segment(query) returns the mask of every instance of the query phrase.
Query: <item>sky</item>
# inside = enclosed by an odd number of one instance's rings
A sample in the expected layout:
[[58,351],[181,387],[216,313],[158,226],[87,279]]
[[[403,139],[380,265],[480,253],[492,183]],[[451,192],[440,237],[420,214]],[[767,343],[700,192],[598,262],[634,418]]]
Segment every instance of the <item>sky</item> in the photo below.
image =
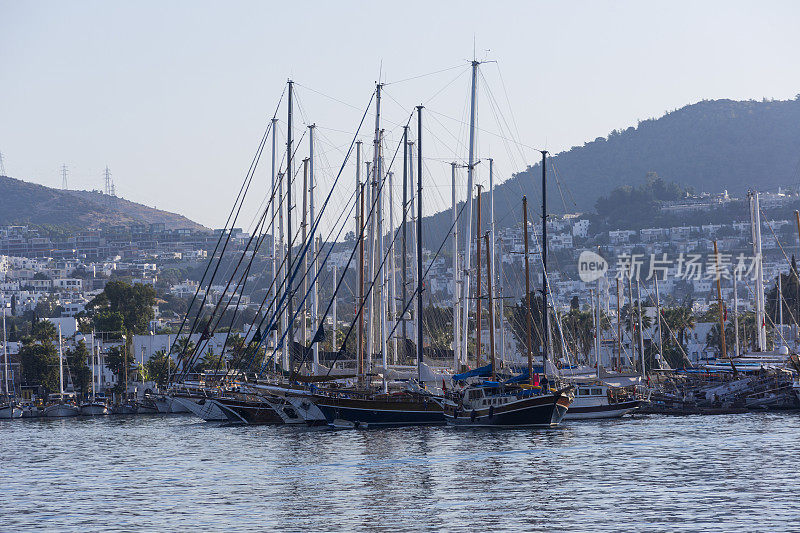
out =
[[[179,213],[210,227],[222,226],[289,77],[297,83],[296,138],[302,136],[308,124],[316,123],[317,194],[324,196],[331,188],[378,78],[386,84],[383,106],[386,152],[393,151],[413,106],[424,102],[426,184],[432,192],[426,213],[449,207],[450,161],[466,161],[470,59],[481,59],[478,95],[478,158],[494,158],[495,180],[501,182],[538,159],[537,147],[555,153],[703,99],[789,99],[800,93],[800,69],[796,68],[800,39],[800,3],[789,1],[736,2],[544,1],[267,2],[229,1],[56,1],[24,2],[0,0],[0,149],[8,176],[60,188],[62,165],[67,165],[70,189],[103,189],[103,168],[110,167],[118,196]],[[331,200],[347,203],[353,172],[348,165]],[[359,137],[369,151],[374,120],[372,108]],[[257,171],[260,186],[270,183],[267,153]],[[279,143],[285,134],[285,99],[280,114]],[[479,165],[477,182],[487,181],[488,165]],[[462,172],[458,176],[460,195],[466,194]],[[248,205],[248,216],[254,216],[257,204]]]

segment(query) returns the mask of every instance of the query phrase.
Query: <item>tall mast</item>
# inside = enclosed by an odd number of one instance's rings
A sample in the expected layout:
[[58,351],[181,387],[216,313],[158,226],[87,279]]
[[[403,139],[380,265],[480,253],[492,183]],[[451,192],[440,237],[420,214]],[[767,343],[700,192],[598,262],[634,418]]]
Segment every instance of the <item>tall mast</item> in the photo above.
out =
[[[397,309],[396,268],[394,240],[392,238],[389,245],[389,270],[390,278],[389,311],[394,321],[397,322]],[[389,230],[391,235],[394,233],[393,198],[393,172],[388,172],[388,179]],[[394,364],[398,364],[398,350],[397,335],[393,333],[392,338],[392,360]],[[396,327],[392,329],[396,332]]]
[[368,272],[367,283],[369,284],[367,304],[368,308],[366,330],[367,351],[366,355],[367,359],[367,367],[371,366],[374,353],[374,314],[375,292],[374,288],[375,246],[375,213],[371,208],[375,204],[376,192],[376,183],[374,177],[375,170],[371,166],[371,162],[366,162],[366,167],[367,181],[369,184],[369,193],[367,205],[367,211],[373,213],[369,218],[369,225],[367,241],[368,250],[366,256],[368,263]]
[[[315,335],[318,327],[318,287],[317,270],[318,240],[313,233],[313,228],[315,228],[315,207],[314,192],[315,186],[314,163],[314,136],[315,126],[313,123],[309,128],[309,219],[312,229],[311,240],[311,268],[312,290],[311,313],[311,329]],[[313,346],[313,356],[312,373],[316,375],[319,370],[319,342],[313,342],[312,338]]]
[[622,365],[622,346],[621,323],[621,312],[620,291],[620,287],[619,278],[617,275],[616,279],[616,283],[617,317],[617,359],[616,370],[620,372]]
[[634,300],[632,286],[632,278],[633,272],[631,267],[631,271],[628,272],[629,298],[629,315],[630,343],[632,355],[632,365],[635,366],[636,354],[637,350],[635,337],[634,308]]
[[[489,330],[490,342],[490,353],[491,375],[492,382],[496,380],[495,354],[494,331],[493,297],[492,290],[492,263],[491,254],[487,252],[486,268],[487,266],[487,288],[489,301],[488,310],[488,315],[490,326]],[[484,236],[486,247],[488,252],[490,245],[488,232]]]
[[[309,280],[308,271],[308,254],[303,256],[301,273],[303,286],[302,291],[303,298],[300,305],[301,309],[301,340],[304,350],[307,346],[308,338],[307,336],[308,326],[307,322],[308,318],[308,305],[306,296],[308,292],[308,284]],[[301,220],[301,246],[305,246],[308,237],[307,232],[308,208],[308,180],[309,158],[302,159],[303,167],[303,180]]]
[[[496,273],[495,262],[495,243],[495,224],[494,209],[493,192],[494,188],[493,183],[493,160],[489,157],[489,192],[490,214],[490,242],[491,246],[487,246],[487,251],[491,264],[491,272]],[[493,317],[495,313],[494,306],[494,301],[493,294],[489,294],[490,298],[489,302],[492,307],[490,311],[490,316]],[[493,331],[495,327],[493,319],[490,324],[490,330],[492,333],[492,337],[494,337]],[[494,350],[494,342],[492,342]]]
[[[63,358],[62,335],[61,324],[59,323],[58,327],[59,349],[59,386],[60,400],[63,404],[64,398],[63,370]],[[127,355],[127,347],[124,350]],[[127,366],[126,358],[125,360],[125,365]],[[127,380],[126,382],[126,389],[127,387]]]
[[476,305],[476,368],[480,366],[481,352],[481,309],[482,305],[481,282],[481,191],[482,187],[478,184],[477,189],[477,208],[476,231],[476,293],[475,297]]
[[[409,188],[412,193],[410,196],[410,211],[412,220],[411,229],[411,240],[413,249],[414,259],[412,262],[412,278],[417,282],[421,274],[421,267],[418,268],[418,264],[421,265],[421,243],[419,248],[416,243],[420,236],[417,218],[415,210],[416,202],[414,191],[414,142],[409,142],[409,155],[412,164],[409,165]],[[413,298],[413,320],[415,335],[416,337],[416,328],[421,316],[421,298]]]
[[523,218],[522,223],[523,229],[525,277],[525,292],[526,308],[525,312],[526,320],[527,347],[528,367],[528,381],[531,386],[533,383],[533,366],[532,343],[532,311],[530,297],[530,275],[529,254],[528,249],[529,243],[528,230],[527,199],[524,195],[522,199]]
[[[597,322],[597,318],[595,302],[595,291],[592,289],[590,289],[590,307],[594,329],[593,344],[593,350],[595,353],[595,365],[594,363],[596,377],[599,378],[599,354],[597,350],[597,334],[599,327]],[[590,363],[590,354],[587,354],[587,358]]]
[[408,299],[407,292],[407,218],[408,196],[408,159],[409,155],[408,146],[408,126],[403,126],[403,172],[402,195],[402,220],[401,224],[402,230],[401,272],[402,300],[401,308],[403,312],[401,327],[403,343],[403,356],[405,356],[407,341],[407,329],[406,320],[407,314],[405,311]]
[[470,112],[469,150],[467,171],[467,220],[466,237],[464,245],[463,298],[462,317],[462,337],[464,341],[462,345],[463,353],[462,361],[467,362],[468,321],[469,309],[471,255],[470,244],[470,236],[472,232],[472,217],[473,213],[472,200],[472,191],[474,183],[473,175],[475,163],[475,124],[477,108],[477,75],[480,62],[473,60],[472,65]]
[[453,352],[454,358],[453,367],[455,374],[461,371],[461,355],[459,330],[460,326],[459,299],[459,294],[460,290],[459,279],[458,243],[457,216],[456,181],[456,164],[454,161],[451,165],[451,184],[452,206],[452,223],[453,227],[452,242],[453,295]]
[[[358,317],[357,369],[357,375],[360,382],[363,377],[364,369],[364,348],[363,344],[364,338],[364,315],[363,311],[364,299],[364,241],[363,237],[364,225],[364,204],[365,184],[360,184],[360,192],[359,197],[360,203],[359,207],[360,211],[358,232],[359,238],[359,259],[358,282],[358,300],[356,308],[356,317]],[[360,149],[358,154],[360,157]]]
[[740,357],[739,338],[738,311],[738,291],[737,282],[738,272],[736,269],[733,274],[733,291],[734,305],[733,309],[734,327],[734,348],[736,358]]
[[[383,202],[384,196],[383,191],[384,187],[379,182],[378,189],[378,248],[379,250],[377,258],[379,271],[378,273],[379,287],[379,329],[381,344],[381,362],[383,369],[383,388],[384,392],[388,392],[388,385],[386,377],[387,373],[387,336],[386,323],[387,315],[386,294],[387,278],[384,258],[384,228],[383,230],[384,216]],[[379,152],[378,165],[376,173],[380,181],[383,175],[382,162],[382,154],[379,146]],[[382,138],[383,131],[379,132]]]
[[[95,341],[94,335],[95,337],[94,331],[92,331],[91,348],[91,352],[92,386],[92,402],[94,402],[96,398],[96,392],[95,383],[96,379],[95,374],[96,374],[95,363],[95,344],[94,339]],[[5,339],[5,327],[4,329],[4,341]]]
[[547,275],[547,207],[546,184],[546,157],[548,152],[543,150],[541,153],[542,157],[542,255],[543,270],[542,277],[542,289],[543,299],[542,316],[543,328],[542,332],[543,340],[542,345],[543,353],[542,351],[543,374],[547,375],[548,344],[549,340],[549,325],[548,292],[549,294]]
[[[283,197],[283,173],[278,173],[278,195],[281,200],[278,211],[279,223],[279,250],[281,254],[286,254],[284,239],[284,220]],[[288,271],[289,265],[284,261],[282,266],[279,267],[278,277],[279,281],[277,289],[280,293],[287,290]],[[286,346],[282,348],[282,367],[284,371],[290,371],[289,342],[287,342]],[[281,313],[281,332],[288,332],[288,312],[285,305]],[[277,342],[277,331],[276,333],[276,344]],[[277,343],[275,348],[277,351]]]
[[[506,361],[505,329],[504,312],[504,294],[503,271],[503,261],[501,259],[498,264],[498,270],[497,275],[498,283],[499,303],[498,307],[499,309],[500,345],[500,356],[502,364]],[[498,257],[502,258],[503,256],[502,240],[498,247]]]
[[758,192],[750,192],[751,225],[753,238],[753,245],[756,264],[756,322],[758,346],[760,352],[766,351],[766,330],[764,306],[763,271],[761,241],[760,209],[759,196]]
[[292,218],[291,214],[292,208],[292,182],[293,176],[292,157],[293,143],[292,134],[293,124],[292,120],[293,104],[293,82],[289,79],[288,84],[287,139],[287,152],[286,156],[287,160],[286,175],[287,197],[287,258],[286,265],[288,301],[287,306],[288,327],[287,344],[288,361],[291,366],[291,351],[294,340],[294,321],[293,302],[294,296],[292,279],[290,275],[292,267]]
[[[720,337],[722,356],[723,358],[727,358],[727,353],[725,333],[725,324],[724,305],[722,300],[721,287],[721,279],[719,267],[719,254],[716,240],[713,241],[716,269],[716,283],[720,331]],[[731,364],[734,375],[737,373],[735,366],[732,361]]]
[[641,303],[640,284],[637,276],[637,295],[638,303],[637,307],[638,311],[638,325],[639,333],[640,355],[642,370],[642,378],[646,380],[646,372],[645,361],[643,331]]
[[4,302],[3,307],[3,344],[4,366],[4,374],[5,392],[7,397],[10,398],[9,377],[9,369],[7,347],[6,317],[6,305]]
[[[273,196],[271,204],[271,236],[272,274],[273,280],[277,280],[278,276],[277,267],[278,263],[277,259],[276,236],[275,228],[276,218],[276,207],[282,199],[280,196]],[[277,118],[273,118],[271,126],[272,130],[271,171],[271,194],[276,195],[276,136]],[[277,349],[278,336],[278,332],[277,328],[273,328],[272,336],[273,340],[273,349]],[[279,292],[277,281],[274,284],[275,296],[273,300],[277,305]],[[169,363],[167,366],[169,371]]]
[[[422,297],[422,278],[423,274],[422,265],[422,259],[423,255],[422,250],[422,171],[423,164],[422,153],[422,112],[423,106],[417,106],[418,122],[418,144],[417,159],[418,167],[417,190],[418,201],[417,202],[417,270],[417,302],[418,312],[422,313],[423,308]],[[417,316],[417,359],[418,381],[421,381],[421,373],[423,361],[423,338],[422,321],[421,316]]]
[[337,298],[336,294],[337,278],[337,269],[336,265],[332,265],[332,300],[333,298],[332,307],[332,332],[331,351],[336,353],[337,349],[336,333],[337,329]]
[[658,279],[657,275],[654,275],[654,283],[656,303],[657,318],[658,322],[657,324],[658,330],[659,344],[658,342],[659,350],[659,354],[663,359],[663,342],[662,325],[660,305],[660,299],[658,285]]
[[[275,143],[278,118],[272,118],[272,164],[270,172],[270,180],[271,186],[270,193],[272,196],[270,224],[270,233],[272,233],[272,279],[274,280],[275,294],[272,299],[273,303],[278,301],[278,285],[277,281],[278,275],[278,265],[277,244],[275,241],[275,206],[280,205],[281,197],[276,195],[275,186],[275,173],[276,147]],[[272,336],[272,346],[274,350],[278,350],[278,329],[273,327]],[[167,371],[169,371],[169,364],[167,364]]]
[[361,182],[360,178],[361,160],[361,151],[362,141],[357,141],[356,146],[356,196],[357,200],[356,205],[356,223],[355,234],[358,241],[359,259],[357,277],[357,287],[355,307],[355,316],[358,321],[358,337],[357,342],[356,365],[357,376],[360,382],[363,372],[362,368],[363,362],[363,311],[359,312],[363,306],[364,270],[364,240],[363,236],[364,214],[364,186]]

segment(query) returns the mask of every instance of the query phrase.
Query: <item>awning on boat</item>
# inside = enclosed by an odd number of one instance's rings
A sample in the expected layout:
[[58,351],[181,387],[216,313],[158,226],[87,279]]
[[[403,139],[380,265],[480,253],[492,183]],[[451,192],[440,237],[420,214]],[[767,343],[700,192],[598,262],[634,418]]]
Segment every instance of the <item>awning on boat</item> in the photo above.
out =
[[471,377],[487,377],[491,375],[492,368],[491,364],[485,366],[474,369],[460,374],[456,374],[452,376],[453,381],[462,381],[467,379]]

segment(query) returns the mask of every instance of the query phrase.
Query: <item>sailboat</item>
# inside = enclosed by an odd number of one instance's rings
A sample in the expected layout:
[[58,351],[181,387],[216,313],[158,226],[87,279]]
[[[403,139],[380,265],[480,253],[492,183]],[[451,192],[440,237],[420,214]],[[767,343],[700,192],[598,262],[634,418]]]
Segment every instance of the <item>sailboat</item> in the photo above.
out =
[[96,383],[100,380],[96,375],[96,364],[99,363],[99,357],[96,358],[95,343],[95,336],[93,331],[92,335],[91,348],[92,388],[92,393],[91,400],[82,404],[80,408],[81,415],[88,416],[100,416],[110,414],[110,411],[105,401],[98,400],[96,388]]
[[[310,398],[324,416],[329,425],[341,428],[355,428],[421,425],[443,425],[445,421],[441,403],[436,397],[421,387],[389,392],[386,373],[386,338],[383,320],[381,320],[381,332],[383,360],[383,391],[379,393],[361,390],[324,389]],[[423,169],[422,148],[422,106],[418,106],[417,161],[418,165],[417,190],[417,287],[416,291],[418,310],[422,311],[422,173]],[[376,91],[376,147],[373,167],[376,173],[380,172],[381,167],[379,143],[380,98],[382,85],[378,83]],[[420,384],[423,364],[423,350],[422,321],[417,319],[417,379]],[[385,313],[384,305],[381,305],[380,315]],[[358,231],[363,234],[363,227]]]
[[10,384],[9,375],[9,366],[7,348],[6,325],[5,317],[6,313],[6,308],[4,305],[3,312],[3,346],[4,368],[4,389],[5,393],[4,398],[0,399],[0,419],[7,419],[20,418],[22,415],[22,410],[15,401],[15,396],[14,391]]
[[49,417],[67,417],[78,416],[80,413],[80,407],[73,402],[65,401],[64,383],[63,376],[63,346],[61,326],[59,323],[58,327],[59,349],[59,394],[51,394],[49,398],[50,403],[44,408],[44,416]]
[[[532,371],[532,348],[529,335],[528,350],[528,369],[526,373],[503,381],[498,380],[494,348],[494,324],[491,261],[489,252],[486,259],[490,342],[490,364],[452,377],[454,384],[472,381],[469,385],[446,392],[443,406],[448,425],[466,427],[554,427],[560,423],[569,409],[572,398],[567,393],[572,386],[557,390],[550,387],[546,379],[536,383]],[[527,200],[523,197],[523,228],[525,244],[526,285],[529,278],[529,266],[527,248]],[[480,350],[480,319],[481,303],[479,297],[476,301],[476,325],[478,329],[476,350]],[[544,269],[543,284],[546,288],[546,229],[543,232],[542,256]],[[480,293],[480,245],[478,248],[477,292]],[[549,331],[548,316],[547,311],[543,315],[542,331]],[[547,342],[544,338],[543,369],[547,369]],[[478,233],[480,233],[480,186],[478,192]],[[545,187],[545,152],[543,152],[542,166],[543,170],[542,183]],[[546,205],[543,201],[543,227],[546,227]],[[547,290],[544,290],[544,308],[547,309]],[[488,232],[483,238],[489,251]]]

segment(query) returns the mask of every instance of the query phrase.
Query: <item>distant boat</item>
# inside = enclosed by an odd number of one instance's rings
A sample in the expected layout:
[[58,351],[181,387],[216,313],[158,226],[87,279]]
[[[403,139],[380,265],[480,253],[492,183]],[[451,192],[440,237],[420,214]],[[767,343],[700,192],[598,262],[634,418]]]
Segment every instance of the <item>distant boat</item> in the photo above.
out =
[[559,424],[567,412],[571,400],[563,390],[552,392],[541,392],[535,388],[525,388],[521,386],[488,381],[471,385],[464,389],[448,392],[443,403],[446,420],[449,425],[469,427],[553,427]]
[[226,416],[226,420],[235,423],[243,423],[251,425],[261,425],[284,424],[283,418],[272,407],[269,402],[261,398],[255,396],[241,399],[225,397],[212,400],[221,410]]
[[22,417],[23,410],[14,402],[9,400],[2,403],[0,403],[0,419],[11,419],[18,418]]
[[637,398],[610,398],[608,385],[600,384],[584,384],[576,386],[575,397],[564,417],[565,420],[618,418],[637,410],[643,401]]
[[63,376],[63,346],[61,328],[60,323],[58,327],[59,351],[59,394],[50,394],[48,403],[45,407],[44,412],[44,417],[71,417],[80,415],[80,407],[74,403],[65,399]]
[[432,425],[445,425],[445,418],[441,405],[429,394],[417,392],[401,392],[385,394],[375,394],[352,390],[341,390],[312,396],[311,400],[324,415],[328,424],[337,427],[352,427],[357,428]]
[[188,411],[200,418],[206,421],[223,421],[228,420],[228,416],[222,410],[217,403],[213,402],[213,398],[206,396],[175,396],[175,400]]
[[84,416],[103,416],[111,413],[104,395],[98,397],[96,385],[97,378],[95,370],[96,366],[96,355],[94,333],[93,331],[91,343],[91,355],[92,359],[91,363],[92,377],[92,392],[91,399],[80,406],[80,414]]
[[83,403],[80,407],[80,414],[84,416],[101,416],[110,414],[110,410],[105,402],[95,400]]

